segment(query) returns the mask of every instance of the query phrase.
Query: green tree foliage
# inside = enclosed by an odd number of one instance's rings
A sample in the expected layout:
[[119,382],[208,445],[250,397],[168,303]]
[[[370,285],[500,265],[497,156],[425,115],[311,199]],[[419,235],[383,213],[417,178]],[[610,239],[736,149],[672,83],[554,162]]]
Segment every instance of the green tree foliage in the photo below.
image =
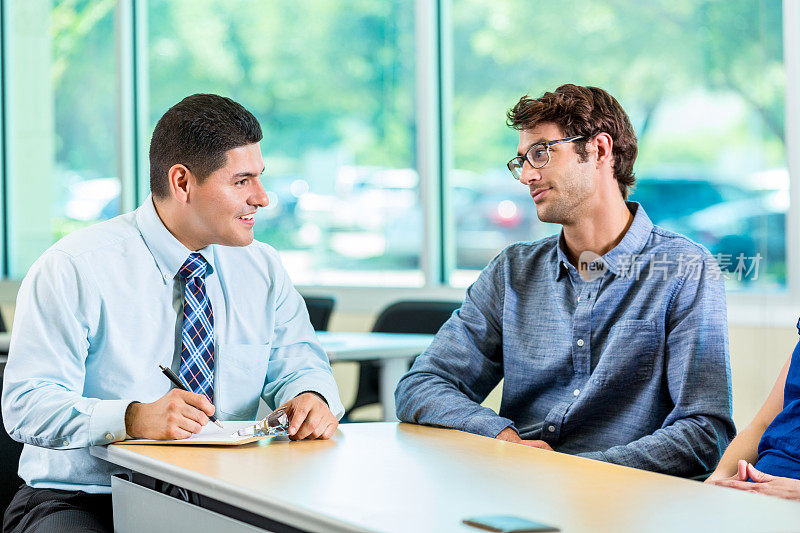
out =
[[[697,89],[737,94],[764,125],[766,136],[783,143],[784,74],[782,52],[781,2],[775,0],[661,0],[650,2],[565,0],[556,4],[515,0],[451,0],[454,93],[453,112],[456,167],[478,170],[502,166],[516,138],[503,124],[504,113],[523,93],[538,94],[566,82],[603,86],[617,96],[635,120],[638,133],[644,144],[652,117],[665,100]],[[309,150],[344,149],[358,164],[391,167],[414,166],[414,3],[397,1],[280,0],[260,3],[249,0],[151,0],[148,4],[150,125],[171,105],[192,92],[215,92],[232,96],[254,111],[264,126],[266,153],[297,158]],[[114,137],[116,68],[113,45],[113,0],[56,0],[53,12],[54,63],[53,77],[57,98],[58,159],[73,169],[91,168],[104,175],[113,175],[115,147],[107,140]]]
[[264,152],[299,158],[309,149],[325,150],[342,145],[362,164],[405,167],[413,165],[414,89],[413,12],[402,2],[351,1],[346,3],[318,0],[260,2],[244,1],[152,0],[149,5],[151,123],[183,96],[196,92],[214,92],[230,96],[253,111],[265,127]]
[[[784,75],[782,52],[781,1],[775,0],[661,0],[654,1],[608,0],[601,2],[570,0],[552,3],[511,0],[488,2],[481,0],[453,0],[455,102],[453,121],[457,138],[455,159],[465,168],[481,171],[508,159],[509,147],[516,146],[515,134],[503,131],[503,113],[523,94],[538,95],[565,82],[604,87],[617,97],[630,113],[644,149],[662,141],[649,139],[651,120],[665,102],[696,91],[737,95],[752,112],[748,125],[757,120],[764,124],[766,141],[783,143]],[[707,140],[704,154],[696,154],[690,142],[666,150],[665,157],[712,160],[718,153],[713,139]]]
[[52,81],[55,98],[56,161],[60,167],[79,171],[86,177],[104,177],[115,176],[117,171],[117,70],[114,49],[114,16],[115,0],[58,0],[53,3],[51,29],[53,42]]

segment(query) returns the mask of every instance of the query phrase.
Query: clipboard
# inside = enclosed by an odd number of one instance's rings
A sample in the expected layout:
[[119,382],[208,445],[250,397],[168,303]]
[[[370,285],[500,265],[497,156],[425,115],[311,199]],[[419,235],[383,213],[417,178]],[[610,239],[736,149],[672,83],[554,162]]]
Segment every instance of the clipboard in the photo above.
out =
[[256,436],[252,435],[242,436],[237,435],[238,430],[252,426],[259,421],[222,421],[225,429],[221,429],[215,425],[210,423],[203,427],[199,433],[185,439],[169,440],[139,439],[130,439],[119,442],[119,444],[150,445],[204,445],[227,446],[234,446],[246,444],[267,438],[271,438],[275,435],[260,435]]

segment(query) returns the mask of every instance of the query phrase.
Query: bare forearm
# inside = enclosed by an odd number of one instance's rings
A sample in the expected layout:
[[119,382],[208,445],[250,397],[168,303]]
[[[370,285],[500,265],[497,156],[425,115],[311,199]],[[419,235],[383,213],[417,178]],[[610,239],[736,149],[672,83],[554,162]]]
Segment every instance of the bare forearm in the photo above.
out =
[[758,445],[764,432],[765,428],[758,425],[751,424],[739,433],[728,446],[715,470],[709,479],[716,479],[729,477],[737,473],[738,467],[738,461],[742,459],[750,463],[755,463],[758,453]]

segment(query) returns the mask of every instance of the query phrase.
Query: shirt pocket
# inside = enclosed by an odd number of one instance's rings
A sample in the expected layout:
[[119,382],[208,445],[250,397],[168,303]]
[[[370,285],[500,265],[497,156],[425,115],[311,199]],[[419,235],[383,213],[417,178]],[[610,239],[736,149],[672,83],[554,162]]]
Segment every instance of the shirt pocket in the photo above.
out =
[[219,410],[226,415],[223,419],[253,420],[257,413],[258,404],[265,381],[269,356],[269,344],[254,345],[250,344],[225,344],[218,347],[219,353],[217,360],[218,369],[217,404]]
[[630,380],[636,381],[651,380],[654,371],[655,357],[658,346],[657,332],[655,322],[650,320],[625,320],[617,323],[610,330],[607,344],[602,359],[606,359],[603,372],[605,380],[624,383]]

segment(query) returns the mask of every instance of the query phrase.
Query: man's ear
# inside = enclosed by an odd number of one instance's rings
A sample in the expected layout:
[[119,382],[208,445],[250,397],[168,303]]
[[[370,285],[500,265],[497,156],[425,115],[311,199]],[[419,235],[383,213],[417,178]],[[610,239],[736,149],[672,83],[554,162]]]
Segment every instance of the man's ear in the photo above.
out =
[[613,140],[608,133],[601,132],[595,136],[594,141],[596,148],[597,168],[609,161],[613,166]]
[[189,195],[190,182],[194,183],[194,177],[186,166],[181,164],[175,164],[168,170],[168,181],[171,194],[177,200],[182,203],[188,203]]

